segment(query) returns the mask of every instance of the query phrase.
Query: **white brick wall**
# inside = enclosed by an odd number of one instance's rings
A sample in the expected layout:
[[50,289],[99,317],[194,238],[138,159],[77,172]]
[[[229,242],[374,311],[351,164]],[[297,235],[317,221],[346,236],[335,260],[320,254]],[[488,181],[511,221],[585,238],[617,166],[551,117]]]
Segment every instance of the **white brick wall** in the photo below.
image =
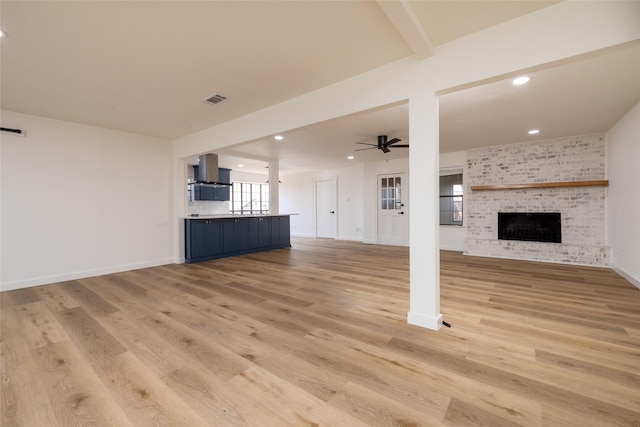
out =
[[[477,191],[468,191],[465,204],[467,211],[467,238],[465,242],[465,254],[474,255],[600,266],[609,266],[610,250],[605,245],[605,187],[562,187],[560,188]],[[597,134],[574,137],[490,147],[467,151],[467,186],[480,185],[602,180],[606,178],[604,134]],[[560,212],[562,225],[562,243],[503,241],[497,239],[497,212]]]

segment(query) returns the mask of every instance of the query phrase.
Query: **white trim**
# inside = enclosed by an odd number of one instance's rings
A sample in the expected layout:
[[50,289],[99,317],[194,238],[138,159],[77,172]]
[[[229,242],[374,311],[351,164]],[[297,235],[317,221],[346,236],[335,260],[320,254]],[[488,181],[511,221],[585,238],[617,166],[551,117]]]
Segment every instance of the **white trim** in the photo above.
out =
[[170,264],[174,263],[174,259],[169,258],[159,260],[146,262],[122,265],[90,270],[86,270],[57,275],[46,276],[27,280],[2,283],[0,291],[5,291],[25,288],[61,282],[71,280],[75,280],[84,278],[133,270]]
[[618,274],[627,280],[631,283],[636,287],[640,289],[640,280],[634,277],[627,273],[619,267],[611,263],[611,269]]
[[442,325],[443,318],[442,314],[439,314],[435,317],[430,316],[422,313],[418,313],[410,311],[407,314],[407,322],[410,324],[438,331]]
[[348,236],[340,235],[336,237],[336,241],[337,240],[354,241],[361,242],[363,241],[362,237],[358,236]]
[[413,52],[417,59],[424,59],[433,56],[434,52],[434,46],[425,29],[416,14],[413,7],[406,1],[401,1],[393,2],[378,0],[378,4],[388,18],[405,40]]
[[[464,169],[463,166],[450,166],[448,167],[440,167],[439,171],[439,175],[440,177],[444,176],[448,176],[461,174],[464,175]],[[464,182],[464,176],[463,177],[463,184]]]
[[464,248],[453,245],[442,245],[442,243],[439,247],[440,250],[451,251],[459,252],[462,253],[464,252]]
[[315,234],[309,233],[291,233],[291,237],[298,237],[311,238],[315,238],[316,236]]

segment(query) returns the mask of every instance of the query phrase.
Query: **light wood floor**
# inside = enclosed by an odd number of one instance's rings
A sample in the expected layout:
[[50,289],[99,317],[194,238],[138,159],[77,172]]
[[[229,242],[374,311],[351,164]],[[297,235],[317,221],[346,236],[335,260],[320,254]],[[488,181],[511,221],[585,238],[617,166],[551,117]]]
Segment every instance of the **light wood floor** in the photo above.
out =
[[2,426],[245,426],[415,426],[419,425],[554,426],[640,425],[640,291],[610,270],[469,257],[453,252],[441,252],[441,312],[452,327],[434,331],[408,325],[408,249],[315,239],[294,239],[292,248],[190,265],[169,265],[1,293]]

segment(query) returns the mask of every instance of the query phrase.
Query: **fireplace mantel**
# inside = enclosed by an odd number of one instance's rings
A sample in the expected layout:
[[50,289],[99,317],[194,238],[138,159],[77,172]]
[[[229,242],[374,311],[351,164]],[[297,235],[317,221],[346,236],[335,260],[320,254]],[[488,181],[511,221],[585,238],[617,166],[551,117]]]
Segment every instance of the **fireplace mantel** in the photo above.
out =
[[594,186],[608,186],[608,180],[594,180],[590,181],[576,181],[554,182],[527,183],[515,184],[480,185],[473,185],[469,187],[473,191],[500,190],[522,189],[541,188],[577,187]]

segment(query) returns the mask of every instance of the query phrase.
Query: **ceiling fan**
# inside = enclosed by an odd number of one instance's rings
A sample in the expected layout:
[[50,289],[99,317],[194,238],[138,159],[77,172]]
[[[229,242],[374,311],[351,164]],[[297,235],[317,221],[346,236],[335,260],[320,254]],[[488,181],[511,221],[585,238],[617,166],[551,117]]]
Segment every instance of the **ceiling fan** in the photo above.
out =
[[410,146],[407,144],[402,144],[396,145],[396,143],[402,140],[397,138],[390,139],[392,140],[387,140],[387,135],[379,135],[377,138],[377,144],[366,143],[360,142],[356,142],[356,144],[368,145],[372,147],[359,149],[354,151],[359,151],[371,149],[377,149],[381,150],[385,153],[390,152],[390,148],[406,148]]

